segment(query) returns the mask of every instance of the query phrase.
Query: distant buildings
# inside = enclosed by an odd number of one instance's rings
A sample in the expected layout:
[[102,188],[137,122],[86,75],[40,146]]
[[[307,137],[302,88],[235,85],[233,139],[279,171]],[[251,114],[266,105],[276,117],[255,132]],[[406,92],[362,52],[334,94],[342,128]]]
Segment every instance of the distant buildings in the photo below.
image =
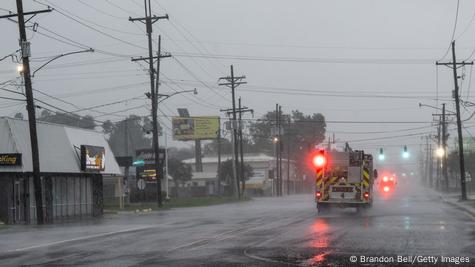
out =
[[[262,154],[244,154],[244,162],[252,167],[253,171],[253,175],[246,182],[246,193],[252,195],[264,195],[268,196],[272,195],[276,188],[275,177],[275,170],[276,162],[275,158],[261,153]],[[192,166],[193,170],[193,176],[191,181],[187,182],[187,187],[190,187],[194,195],[212,195],[218,192],[217,173],[218,159],[215,155],[214,157],[206,157],[202,158],[203,172],[196,172],[195,165],[195,158],[182,161]],[[290,193],[296,193],[301,187],[301,179],[297,179],[294,161],[289,162],[289,172],[287,172],[287,161],[283,158],[282,170],[282,174],[284,193],[287,192],[287,185],[288,183]],[[226,177],[221,177],[221,190],[231,186],[229,183],[226,183]],[[232,159],[232,155],[222,155],[221,162]],[[287,173],[289,176],[289,181],[287,184]]]

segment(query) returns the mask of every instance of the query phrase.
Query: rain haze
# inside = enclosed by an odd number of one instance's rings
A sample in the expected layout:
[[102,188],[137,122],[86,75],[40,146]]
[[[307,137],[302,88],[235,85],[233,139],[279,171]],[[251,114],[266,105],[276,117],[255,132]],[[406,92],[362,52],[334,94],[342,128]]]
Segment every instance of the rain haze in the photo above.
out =
[[[11,188],[0,193],[0,265],[39,265],[190,266],[194,264],[217,266],[354,265],[361,263],[392,265],[380,258],[415,255],[440,257],[437,264],[453,265],[454,261],[442,262],[442,255],[464,260],[461,264],[475,262],[475,186],[470,183],[475,170],[474,93],[471,89],[473,61],[475,57],[475,1],[465,0],[334,0],[238,0],[144,0],[24,0],[24,12],[52,9],[34,16],[25,15],[32,85],[38,129],[39,159],[38,185],[35,179],[35,152],[30,147],[27,106],[28,86],[18,68],[22,63],[18,17],[0,18],[0,126],[0,158],[19,159],[20,164],[0,164],[0,187]],[[182,116],[177,109],[187,109],[191,116],[220,116],[220,137],[202,138],[199,151],[194,137],[178,140],[172,117]],[[170,17],[153,17],[152,48],[154,58],[161,42],[157,115],[161,134],[154,148],[153,112],[146,14],[149,1],[152,15]],[[232,64],[235,76],[244,76],[234,94],[250,112],[242,112],[244,149],[239,148],[239,130],[228,129],[233,107],[231,88],[222,84],[231,74]],[[43,183],[45,225],[38,229],[36,241],[28,234],[37,230],[36,190]],[[456,115],[452,41],[455,46],[460,113]],[[0,3],[0,16],[18,13],[16,0]],[[457,116],[463,139],[465,177],[461,171]],[[93,170],[80,164],[84,153],[101,163]],[[283,132],[276,134],[276,104],[282,107]],[[56,171],[53,147],[62,147],[62,140],[66,148],[60,150],[61,171]],[[110,244],[118,240],[137,240],[117,250]],[[158,147],[166,149],[165,161],[158,161]],[[370,240],[394,238],[392,246]],[[67,194],[78,189],[72,198],[83,204],[73,204]],[[92,249],[104,245],[102,256]],[[73,214],[59,206],[74,206]],[[139,253],[132,253],[135,246],[145,249]],[[78,186],[71,189],[64,177]],[[80,127],[81,117],[90,124]],[[363,256],[374,257],[373,261],[364,261]],[[160,249],[154,256],[155,241]],[[441,116],[444,103],[446,116]]]

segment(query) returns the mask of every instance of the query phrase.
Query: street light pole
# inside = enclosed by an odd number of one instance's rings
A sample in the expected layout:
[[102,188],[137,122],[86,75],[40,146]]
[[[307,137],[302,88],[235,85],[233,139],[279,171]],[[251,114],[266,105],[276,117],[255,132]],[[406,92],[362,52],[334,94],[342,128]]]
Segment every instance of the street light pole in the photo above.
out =
[[444,182],[446,191],[448,191],[449,187],[447,159],[448,150],[447,152],[447,140],[448,136],[446,132],[447,131],[446,126],[446,116],[445,103],[443,103],[442,106],[442,145],[444,153],[442,159],[442,170],[444,178]]

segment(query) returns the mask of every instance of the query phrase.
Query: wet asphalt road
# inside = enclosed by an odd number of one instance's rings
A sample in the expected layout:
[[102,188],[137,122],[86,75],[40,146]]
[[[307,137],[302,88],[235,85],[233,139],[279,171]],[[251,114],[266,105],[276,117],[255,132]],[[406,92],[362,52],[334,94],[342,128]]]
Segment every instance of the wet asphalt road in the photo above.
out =
[[[37,266],[253,266],[292,266],[296,265],[343,266],[394,266],[398,264],[398,256],[413,256],[414,263],[400,266],[434,266],[434,263],[418,263],[422,256],[439,257],[436,266],[463,266],[454,264],[440,264],[441,256],[458,257],[469,257],[471,263],[465,266],[475,266],[475,219],[445,203],[438,195],[432,191],[400,184],[392,197],[378,197],[371,210],[358,214],[352,209],[334,210],[324,215],[316,215],[315,205],[311,195],[300,195],[281,198],[259,198],[249,202],[197,208],[188,208],[142,214],[109,215],[102,219],[57,225],[41,226],[14,226],[0,232],[0,266],[32,265]],[[385,257],[386,261],[393,259],[394,263],[360,263],[361,256]],[[357,256],[357,263],[351,263],[350,256]],[[435,258],[426,258],[428,262]]]

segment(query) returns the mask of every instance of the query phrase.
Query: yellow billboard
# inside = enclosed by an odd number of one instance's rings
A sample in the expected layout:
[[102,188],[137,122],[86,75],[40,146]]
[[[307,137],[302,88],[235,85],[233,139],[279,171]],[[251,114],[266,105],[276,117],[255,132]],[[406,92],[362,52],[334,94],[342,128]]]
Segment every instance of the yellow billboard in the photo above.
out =
[[218,135],[219,127],[219,116],[201,116],[199,117],[172,117],[173,139],[176,140],[184,141],[191,140],[197,140],[216,139]]

